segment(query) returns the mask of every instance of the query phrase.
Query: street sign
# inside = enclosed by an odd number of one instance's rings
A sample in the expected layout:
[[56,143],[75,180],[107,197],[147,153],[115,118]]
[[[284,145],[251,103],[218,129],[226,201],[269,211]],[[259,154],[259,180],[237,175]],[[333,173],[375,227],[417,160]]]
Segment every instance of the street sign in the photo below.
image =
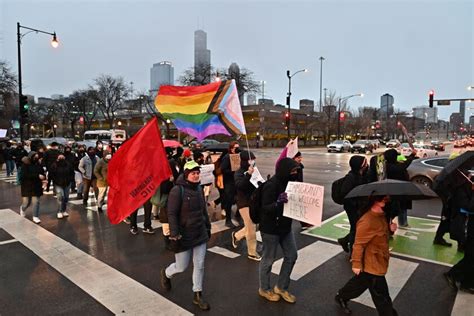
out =
[[439,100],[438,102],[437,100],[437,105],[440,106],[449,106],[451,101],[449,100]]

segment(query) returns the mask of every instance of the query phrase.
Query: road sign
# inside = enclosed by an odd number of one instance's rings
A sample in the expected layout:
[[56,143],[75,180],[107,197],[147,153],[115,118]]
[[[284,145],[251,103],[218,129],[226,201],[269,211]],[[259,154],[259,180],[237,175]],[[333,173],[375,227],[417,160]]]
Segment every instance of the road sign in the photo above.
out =
[[449,100],[439,100],[438,102],[437,100],[437,105],[440,106],[449,106],[451,101]]

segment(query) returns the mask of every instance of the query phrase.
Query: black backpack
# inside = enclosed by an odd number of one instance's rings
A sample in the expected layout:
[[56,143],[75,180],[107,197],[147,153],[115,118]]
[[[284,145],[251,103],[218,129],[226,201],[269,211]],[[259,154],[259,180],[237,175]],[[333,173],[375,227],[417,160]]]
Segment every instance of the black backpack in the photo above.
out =
[[263,196],[263,188],[266,182],[264,182],[259,184],[258,189],[257,187],[251,195],[249,201],[249,214],[252,221],[256,224],[260,223],[261,217],[262,198]]
[[331,196],[334,202],[340,205],[343,205],[344,203],[344,198],[345,196],[342,191],[342,187],[345,180],[346,176],[343,177],[337,180],[332,183],[331,192]]

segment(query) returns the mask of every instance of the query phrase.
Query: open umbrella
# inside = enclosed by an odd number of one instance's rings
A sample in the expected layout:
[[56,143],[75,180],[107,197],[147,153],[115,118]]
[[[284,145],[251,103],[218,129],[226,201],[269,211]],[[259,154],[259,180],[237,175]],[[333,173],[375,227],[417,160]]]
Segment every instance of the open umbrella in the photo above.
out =
[[346,195],[345,199],[361,197],[378,196],[383,196],[387,195],[393,197],[402,197],[409,200],[415,200],[435,198],[438,197],[437,194],[427,187],[423,185],[416,184],[412,182],[389,179],[358,186],[357,186]]
[[[472,151],[467,151],[452,160],[444,167],[440,173],[436,178],[436,183],[440,184],[452,176],[454,172],[459,173],[458,169],[472,169],[474,166],[474,151],[470,150]],[[456,174],[459,175],[461,174]]]
[[182,147],[182,144],[177,141],[173,140],[163,140],[163,143],[164,147],[170,147],[174,148],[178,147]]

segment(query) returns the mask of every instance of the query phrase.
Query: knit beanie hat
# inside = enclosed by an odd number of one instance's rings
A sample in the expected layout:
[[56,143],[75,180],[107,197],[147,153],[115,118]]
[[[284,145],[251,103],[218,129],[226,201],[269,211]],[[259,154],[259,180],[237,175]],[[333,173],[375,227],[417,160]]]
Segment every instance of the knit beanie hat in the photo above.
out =
[[192,160],[192,161],[187,162],[184,166],[184,178],[187,179],[188,175],[193,171],[200,171],[200,167],[198,163]]

